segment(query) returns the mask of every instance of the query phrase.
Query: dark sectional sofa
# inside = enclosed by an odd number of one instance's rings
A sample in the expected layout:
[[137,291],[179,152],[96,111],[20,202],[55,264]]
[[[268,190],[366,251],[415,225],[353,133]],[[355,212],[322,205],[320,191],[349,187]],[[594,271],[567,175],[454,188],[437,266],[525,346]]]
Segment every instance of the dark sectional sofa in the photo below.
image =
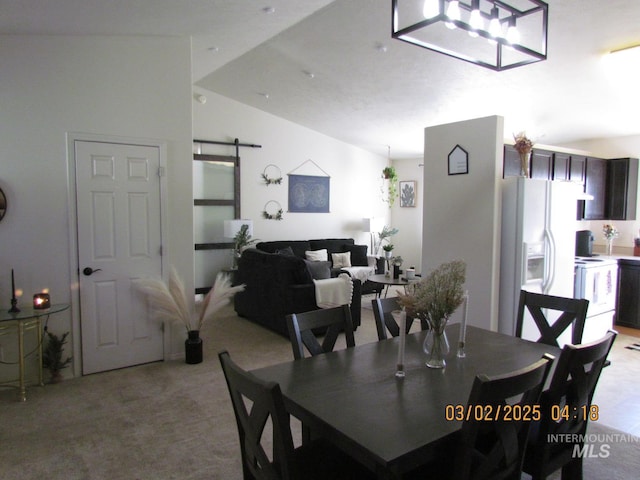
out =
[[[238,261],[238,268],[234,282],[246,284],[245,290],[236,294],[234,298],[234,306],[237,314],[287,337],[286,315],[292,313],[300,313],[318,308],[315,298],[315,287],[310,267],[305,259],[305,251],[327,249],[329,261],[332,253],[351,252],[352,265],[367,265],[367,245],[355,245],[353,238],[329,239],[259,242],[255,247],[244,250]],[[351,310],[354,327],[360,326],[362,285],[361,281],[354,278]],[[330,275],[336,277],[340,272],[339,268],[330,268]]]

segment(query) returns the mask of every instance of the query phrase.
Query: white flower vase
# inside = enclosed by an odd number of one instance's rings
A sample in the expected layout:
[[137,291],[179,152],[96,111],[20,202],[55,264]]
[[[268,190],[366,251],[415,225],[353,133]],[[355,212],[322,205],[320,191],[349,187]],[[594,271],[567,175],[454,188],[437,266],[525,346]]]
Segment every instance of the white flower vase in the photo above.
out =
[[528,177],[529,177],[529,170],[530,158],[531,152],[526,152],[528,153],[521,153],[519,154],[520,158],[521,168],[521,176]]

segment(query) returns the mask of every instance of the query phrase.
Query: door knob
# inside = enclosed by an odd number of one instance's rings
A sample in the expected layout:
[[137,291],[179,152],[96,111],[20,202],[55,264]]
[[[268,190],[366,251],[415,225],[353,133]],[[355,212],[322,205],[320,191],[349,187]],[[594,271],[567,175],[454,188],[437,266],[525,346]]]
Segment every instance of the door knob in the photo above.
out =
[[94,272],[101,271],[101,269],[93,269],[90,267],[86,267],[83,269],[83,273],[85,276],[89,276],[93,274]]

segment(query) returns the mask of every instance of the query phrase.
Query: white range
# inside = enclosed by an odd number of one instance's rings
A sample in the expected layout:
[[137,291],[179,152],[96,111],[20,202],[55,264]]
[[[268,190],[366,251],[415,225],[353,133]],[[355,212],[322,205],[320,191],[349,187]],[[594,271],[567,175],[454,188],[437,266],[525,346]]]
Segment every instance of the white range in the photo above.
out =
[[584,298],[590,301],[589,305],[582,342],[587,343],[597,340],[606,334],[608,330],[613,329],[616,304],[618,268],[617,260],[607,257],[575,257],[575,273],[574,298]]

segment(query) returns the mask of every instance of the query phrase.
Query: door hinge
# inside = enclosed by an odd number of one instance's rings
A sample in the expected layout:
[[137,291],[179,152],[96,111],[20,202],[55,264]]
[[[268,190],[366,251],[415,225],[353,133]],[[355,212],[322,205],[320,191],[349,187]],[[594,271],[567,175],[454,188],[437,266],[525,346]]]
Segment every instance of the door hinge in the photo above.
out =
[[158,176],[160,177],[164,177],[165,175],[165,168],[163,167],[158,167]]

